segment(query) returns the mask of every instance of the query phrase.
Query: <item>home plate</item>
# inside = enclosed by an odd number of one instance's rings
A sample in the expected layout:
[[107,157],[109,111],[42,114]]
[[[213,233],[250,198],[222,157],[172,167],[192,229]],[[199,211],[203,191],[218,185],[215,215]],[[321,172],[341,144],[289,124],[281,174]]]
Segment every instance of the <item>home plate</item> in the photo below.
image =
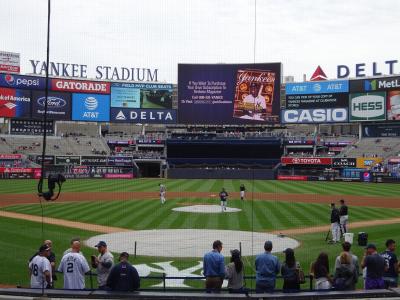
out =
[[[191,206],[178,207],[171,209],[174,211],[184,212],[199,213],[222,213],[221,206],[219,205],[193,205]],[[231,207],[226,207],[226,211],[225,209],[224,213],[238,212],[242,210],[237,208]]]

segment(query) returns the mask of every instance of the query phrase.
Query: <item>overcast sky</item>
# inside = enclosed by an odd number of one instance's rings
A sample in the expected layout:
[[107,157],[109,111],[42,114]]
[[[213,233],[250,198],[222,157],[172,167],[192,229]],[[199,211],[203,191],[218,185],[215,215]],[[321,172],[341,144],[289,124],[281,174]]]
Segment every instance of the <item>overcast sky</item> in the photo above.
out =
[[[394,66],[395,73],[400,73],[400,40],[398,36],[400,25],[400,1],[392,0],[220,0],[52,0],[50,61],[88,64],[88,77],[95,77],[94,69],[98,65],[133,67],[158,68],[158,81],[177,83],[177,63],[253,63],[255,46],[255,62],[283,62],[283,75],[294,75],[296,81],[301,81],[304,73],[309,78],[317,66],[321,65],[329,78],[335,78],[337,65],[343,64],[348,65],[353,76],[355,63],[366,63],[366,74],[370,76],[372,62],[378,62],[378,71],[388,74],[388,67],[383,63],[387,60],[399,60]],[[46,60],[46,30],[47,0],[0,0],[0,50],[21,53],[21,73],[32,73],[29,59]],[[256,43],[254,42],[256,26]]]

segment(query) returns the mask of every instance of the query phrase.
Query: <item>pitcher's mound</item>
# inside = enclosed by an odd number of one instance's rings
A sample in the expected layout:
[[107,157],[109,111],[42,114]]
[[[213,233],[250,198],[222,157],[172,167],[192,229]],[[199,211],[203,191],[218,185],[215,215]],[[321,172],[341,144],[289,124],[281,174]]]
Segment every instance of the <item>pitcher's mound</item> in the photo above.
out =
[[225,213],[238,212],[242,210],[237,208],[226,207],[226,210],[223,212],[220,205],[194,205],[190,206],[187,206],[174,208],[171,210],[176,211],[183,212],[200,213]]

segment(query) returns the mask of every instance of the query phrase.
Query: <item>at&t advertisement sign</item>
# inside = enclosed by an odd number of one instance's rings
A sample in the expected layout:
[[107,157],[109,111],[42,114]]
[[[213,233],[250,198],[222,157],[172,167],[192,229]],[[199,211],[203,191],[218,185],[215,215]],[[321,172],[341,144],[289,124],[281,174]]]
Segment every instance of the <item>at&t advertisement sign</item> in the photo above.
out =
[[108,122],[110,113],[110,95],[87,94],[75,93],[72,96],[73,109],[72,110],[72,119],[75,121],[94,121],[92,122],[104,121]]

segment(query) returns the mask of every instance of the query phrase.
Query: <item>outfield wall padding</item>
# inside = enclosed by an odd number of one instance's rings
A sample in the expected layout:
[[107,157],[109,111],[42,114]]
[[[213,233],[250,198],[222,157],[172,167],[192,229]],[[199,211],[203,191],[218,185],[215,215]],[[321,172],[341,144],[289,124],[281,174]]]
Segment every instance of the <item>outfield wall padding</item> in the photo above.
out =
[[172,168],[168,170],[168,178],[177,179],[246,179],[250,180],[254,179],[271,180],[275,179],[275,171],[271,169],[216,169],[194,168]]

